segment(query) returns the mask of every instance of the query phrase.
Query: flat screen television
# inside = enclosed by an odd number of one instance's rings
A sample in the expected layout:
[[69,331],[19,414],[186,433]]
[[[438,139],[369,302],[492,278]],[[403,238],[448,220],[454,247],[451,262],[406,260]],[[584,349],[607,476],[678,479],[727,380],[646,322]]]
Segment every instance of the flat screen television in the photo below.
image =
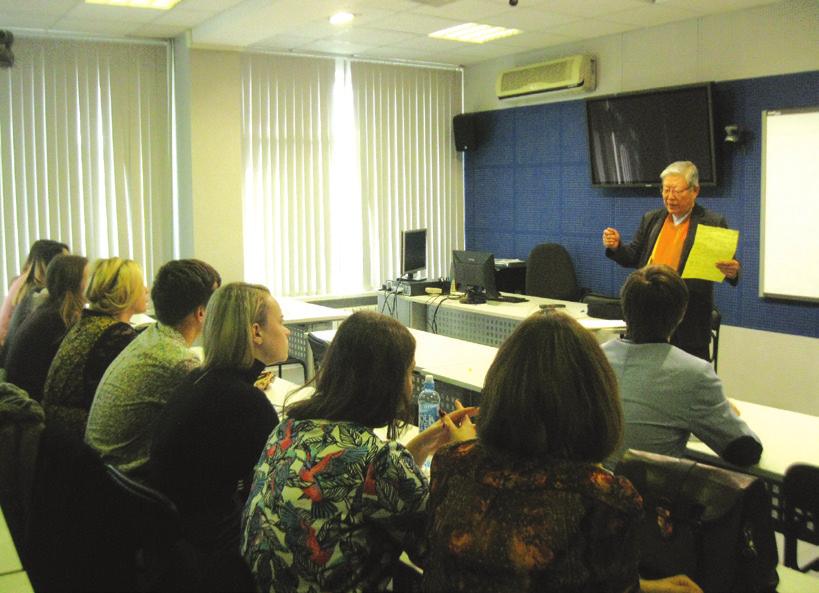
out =
[[426,269],[427,265],[426,259],[427,235],[427,229],[417,229],[413,230],[406,230],[401,232],[401,270],[402,276],[412,280],[415,273]]
[[698,166],[701,185],[716,185],[717,179],[714,138],[712,87],[709,83],[587,99],[586,104],[592,187],[658,187],[662,184],[659,176],[666,166],[675,161],[685,160],[694,162]]

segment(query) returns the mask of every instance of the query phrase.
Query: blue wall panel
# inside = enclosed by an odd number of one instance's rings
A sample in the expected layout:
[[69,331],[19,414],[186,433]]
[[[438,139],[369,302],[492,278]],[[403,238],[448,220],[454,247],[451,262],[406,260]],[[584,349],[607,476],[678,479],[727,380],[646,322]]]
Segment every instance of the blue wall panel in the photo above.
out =
[[[617,227],[627,241],[634,234],[644,211],[663,206],[658,191],[639,189],[604,189],[591,187],[585,108],[584,100],[562,102],[477,113],[478,147],[465,156],[466,248],[493,251],[497,257],[526,258],[532,246],[546,241],[564,244],[574,260],[580,284],[600,293],[616,294],[629,272],[604,257],[600,236],[607,225]],[[719,185],[702,189],[698,202],[725,215],[730,227],[741,231],[737,258],[744,264],[739,287],[717,286],[714,294],[726,323],[756,329],[819,337],[819,305],[758,298],[758,274],[760,225],[761,115],[762,110],[801,107],[819,104],[819,71],[798,74],[716,83],[714,88],[715,120],[718,153]],[[740,146],[722,144],[723,127],[735,123],[747,130],[748,141]],[[817,254],[801,254],[807,265],[817,265]],[[806,172],[806,182],[809,186],[814,172]]]

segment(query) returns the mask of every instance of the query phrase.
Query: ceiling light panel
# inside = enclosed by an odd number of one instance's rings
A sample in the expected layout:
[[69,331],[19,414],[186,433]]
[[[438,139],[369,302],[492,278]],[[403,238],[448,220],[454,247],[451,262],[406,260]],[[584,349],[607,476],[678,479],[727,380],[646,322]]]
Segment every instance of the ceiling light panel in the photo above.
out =
[[146,8],[162,10],[168,10],[178,3],[181,0],[85,0],[85,4],[95,4],[133,8]]
[[454,41],[479,44],[520,34],[521,30],[501,27],[476,23],[465,23],[437,31],[429,34],[429,37]]
[[354,18],[354,14],[347,12],[339,12],[334,14],[330,17],[329,22],[333,25],[340,26],[352,22]]

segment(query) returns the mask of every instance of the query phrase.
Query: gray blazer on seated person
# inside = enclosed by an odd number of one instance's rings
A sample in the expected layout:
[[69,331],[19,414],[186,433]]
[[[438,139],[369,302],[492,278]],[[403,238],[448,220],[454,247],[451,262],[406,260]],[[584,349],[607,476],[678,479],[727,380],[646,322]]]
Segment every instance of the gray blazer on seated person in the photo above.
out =
[[761,440],[743,420],[734,413],[724,394],[722,384],[711,364],[667,343],[635,343],[627,339],[617,339],[603,344],[602,348],[613,368],[619,384],[624,416],[624,438],[621,447],[605,464],[614,468],[626,449],[631,448],[677,457],[684,455],[691,432],[727,461],[740,465],[750,465],[758,462],[762,449]]

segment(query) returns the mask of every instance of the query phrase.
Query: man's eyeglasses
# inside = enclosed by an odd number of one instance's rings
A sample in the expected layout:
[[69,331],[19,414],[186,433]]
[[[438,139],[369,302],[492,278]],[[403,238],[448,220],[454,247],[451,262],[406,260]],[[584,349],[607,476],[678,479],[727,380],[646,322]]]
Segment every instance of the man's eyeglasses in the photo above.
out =
[[662,196],[672,196],[676,198],[680,197],[682,195],[690,190],[690,186],[683,189],[678,189],[664,186],[662,189]]

